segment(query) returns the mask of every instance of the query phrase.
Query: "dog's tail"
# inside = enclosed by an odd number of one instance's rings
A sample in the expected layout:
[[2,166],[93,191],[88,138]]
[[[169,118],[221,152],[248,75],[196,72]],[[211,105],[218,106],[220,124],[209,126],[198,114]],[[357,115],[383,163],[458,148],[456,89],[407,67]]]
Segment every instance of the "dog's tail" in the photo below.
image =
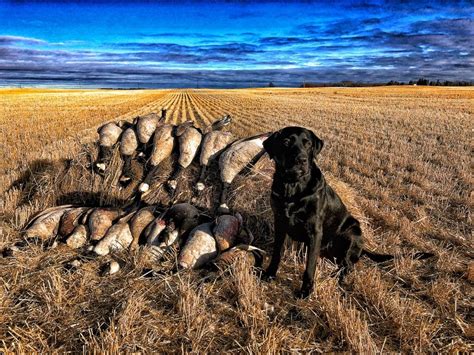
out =
[[[389,254],[380,254],[372,252],[369,251],[364,249],[362,252],[361,256],[366,256],[370,259],[375,262],[383,262],[387,261],[395,259],[394,258],[394,256]],[[435,256],[435,254],[426,252],[415,252],[417,253],[413,254],[413,259],[424,260]]]

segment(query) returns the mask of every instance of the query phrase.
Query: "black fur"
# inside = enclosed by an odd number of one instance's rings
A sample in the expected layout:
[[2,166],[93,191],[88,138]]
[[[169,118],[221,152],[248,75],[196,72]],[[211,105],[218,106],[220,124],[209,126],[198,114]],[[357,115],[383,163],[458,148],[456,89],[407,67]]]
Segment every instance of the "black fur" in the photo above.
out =
[[[287,127],[271,135],[264,143],[264,148],[275,162],[276,168],[272,188],[271,203],[275,219],[275,238],[273,254],[269,267],[264,274],[264,278],[274,278],[277,272],[285,240],[287,235],[294,240],[305,244],[307,251],[307,259],[300,296],[305,297],[309,296],[313,290],[315,269],[318,257],[322,256],[335,261],[342,269],[341,278],[352,269],[363,253],[363,244],[362,233],[359,222],[348,211],[338,195],[326,182],[323,175],[314,160],[324,146],[323,142],[311,131],[301,127]],[[392,257],[366,252],[367,256],[383,261]]]
[[[338,195],[326,182],[323,175],[314,160],[324,146],[323,142],[311,131],[301,127],[286,127],[270,136],[264,143],[264,148],[275,162],[276,166],[272,188],[271,202],[275,220],[275,243],[271,262],[263,277],[268,279],[276,277],[285,239],[287,235],[294,240],[305,244],[307,251],[307,259],[300,296],[305,297],[309,296],[313,289],[316,264],[319,256],[328,258],[336,262],[341,267],[340,280],[350,271],[361,256],[366,256],[376,262],[382,262],[394,259],[392,255],[377,254],[363,249],[362,231],[358,220],[349,213]],[[425,259],[435,255],[418,251],[413,258]]]

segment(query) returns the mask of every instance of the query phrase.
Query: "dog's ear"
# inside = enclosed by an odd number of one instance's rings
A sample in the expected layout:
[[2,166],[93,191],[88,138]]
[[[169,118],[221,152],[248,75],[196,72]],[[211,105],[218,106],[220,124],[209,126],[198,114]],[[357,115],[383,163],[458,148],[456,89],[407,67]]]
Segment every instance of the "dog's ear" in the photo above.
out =
[[319,154],[322,149],[324,145],[324,144],[323,140],[322,140],[314,134],[315,133],[311,131],[310,130],[312,139],[313,147],[313,157],[315,157]]
[[280,133],[280,131],[276,131],[262,143],[265,150],[268,154],[271,159],[273,159],[275,155],[276,151],[276,147]]

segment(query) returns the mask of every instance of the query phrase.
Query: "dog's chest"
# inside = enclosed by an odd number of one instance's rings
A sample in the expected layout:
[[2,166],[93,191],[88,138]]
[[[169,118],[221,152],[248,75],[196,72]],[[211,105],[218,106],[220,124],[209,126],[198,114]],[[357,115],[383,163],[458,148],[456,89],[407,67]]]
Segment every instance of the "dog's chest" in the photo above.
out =
[[285,214],[285,217],[288,218],[288,222],[289,226],[295,226],[300,225],[306,222],[308,218],[306,208],[304,208],[297,206],[296,207],[294,203],[290,203],[285,206],[284,210]]
[[314,212],[314,204],[300,201],[295,202],[293,201],[282,201],[276,198],[272,198],[272,206],[274,211],[278,217],[285,221],[287,225],[290,229],[294,229],[298,227],[304,227],[310,219],[310,215]]

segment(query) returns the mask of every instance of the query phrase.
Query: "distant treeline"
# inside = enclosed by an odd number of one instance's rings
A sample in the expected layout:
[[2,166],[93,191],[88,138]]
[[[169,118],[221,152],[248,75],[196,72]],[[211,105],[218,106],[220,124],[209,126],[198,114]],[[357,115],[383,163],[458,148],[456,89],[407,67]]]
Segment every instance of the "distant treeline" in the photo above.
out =
[[474,82],[470,81],[449,81],[451,80],[439,81],[441,80],[434,81],[423,78],[421,78],[416,81],[411,80],[407,83],[392,80],[386,83],[366,83],[362,82],[346,81],[327,83],[319,83],[305,82],[299,86],[303,88],[318,87],[332,87],[336,86],[343,87],[358,87],[381,86],[402,85],[437,86],[473,86]]

